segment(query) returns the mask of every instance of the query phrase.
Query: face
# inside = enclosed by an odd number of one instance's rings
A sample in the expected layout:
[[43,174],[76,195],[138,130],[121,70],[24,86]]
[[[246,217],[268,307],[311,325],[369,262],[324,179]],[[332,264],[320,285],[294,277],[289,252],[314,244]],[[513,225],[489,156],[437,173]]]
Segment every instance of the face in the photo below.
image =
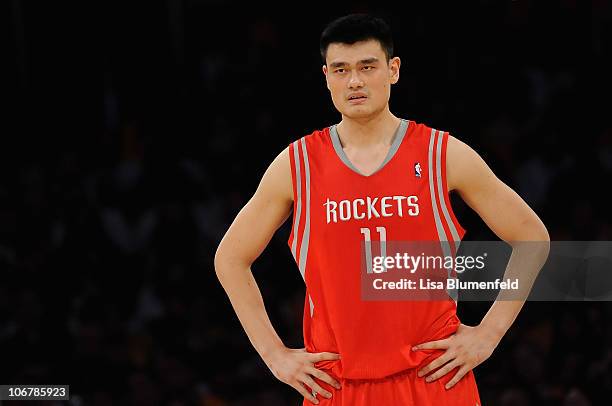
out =
[[379,42],[375,40],[357,42],[351,45],[338,43],[331,43],[327,50],[326,63],[323,67],[323,71],[335,108],[345,116],[352,118],[365,118],[376,115],[388,107],[391,85],[397,83],[399,77],[400,59],[395,57],[387,61],[383,50]]

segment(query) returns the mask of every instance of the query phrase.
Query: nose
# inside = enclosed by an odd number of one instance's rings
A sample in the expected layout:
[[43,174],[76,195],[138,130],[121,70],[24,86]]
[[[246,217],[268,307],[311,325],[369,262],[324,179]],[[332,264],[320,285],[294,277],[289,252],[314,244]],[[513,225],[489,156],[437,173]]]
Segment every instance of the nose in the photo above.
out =
[[363,87],[364,84],[362,79],[358,70],[353,70],[349,79],[348,85],[350,89]]

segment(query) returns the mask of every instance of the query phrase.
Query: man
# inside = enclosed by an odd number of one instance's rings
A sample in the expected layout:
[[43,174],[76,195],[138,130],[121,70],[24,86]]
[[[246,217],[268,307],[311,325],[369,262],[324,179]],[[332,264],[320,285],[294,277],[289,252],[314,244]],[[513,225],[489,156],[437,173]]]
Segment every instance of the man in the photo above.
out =
[[[465,326],[457,319],[455,300],[419,301],[364,301],[360,295],[361,253],[375,241],[437,241],[442,244],[460,241],[465,232],[453,214],[447,192],[455,190],[501,239],[508,241],[549,241],[547,230],[538,217],[517,194],[499,180],[473,149],[445,132],[393,116],[389,109],[390,87],[399,80],[400,58],[393,55],[393,43],[390,29],[381,19],[360,14],[343,17],[329,24],[321,35],[322,69],[335,107],[342,114],[342,122],[298,139],[277,156],[265,173],[254,195],[239,213],[218,247],[215,259],[216,272],[252,344],[275,376],[305,396],[304,404],[359,405],[481,405],[472,369],[489,357],[521,309],[524,300],[497,300],[477,327]],[[305,349],[287,349],[272,327],[250,267],[292,212],[292,227],[289,245],[306,285],[304,320]],[[519,271],[531,283],[547,256],[546,249],[522,255],[515,246],[505,276]]]

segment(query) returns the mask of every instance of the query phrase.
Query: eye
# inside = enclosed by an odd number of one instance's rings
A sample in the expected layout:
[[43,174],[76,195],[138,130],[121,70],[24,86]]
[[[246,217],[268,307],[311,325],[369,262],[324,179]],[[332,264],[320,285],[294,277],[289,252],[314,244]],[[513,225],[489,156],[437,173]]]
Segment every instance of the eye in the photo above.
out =
[[337,73],[344,73],[345,69],[343,68],[337,68],[339,69],[335,69],[334,72]]
[[371,70],[375,68],[372,66],[365,66],[364,65],[363,70]]

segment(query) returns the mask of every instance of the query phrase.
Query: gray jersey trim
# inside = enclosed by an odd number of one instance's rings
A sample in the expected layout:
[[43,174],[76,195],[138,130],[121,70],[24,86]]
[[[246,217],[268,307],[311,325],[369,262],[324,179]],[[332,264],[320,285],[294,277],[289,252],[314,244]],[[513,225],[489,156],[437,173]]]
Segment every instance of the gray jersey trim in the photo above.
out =
[[[371,176],[381,170],[393,157],[396,153],[406,133],[407,128],[409,124],[409,120],[401,119],[400,123],[393,137],[391,146],[384,160],[378,168],[371,174],[367,176]],[[362,173],[351,163],[342,147],[336,127],[338,125],[334,124],[329,129],[330,135],[334,149],[336,153],[343,163],[355,172],[363,176],[366,176]]]
[[298,149],[298,141],[293,142],[293,150],[295,167],[296,179],[296,192],[297,190],[296,199],[296,203],[297,207],[293,225],[294,235],[292,244],[291,249],[293,256],[297,262],[297,255],[296,257],[299,225],[301,214],[302,205],[301,190],[301,184],[300,161]]
[[444,194],[447,190],[443,190],[442,183],[442,177],[441,172],[442,168],[442,164],[446,165],[446,162],[442,163],[441,160],[441,151],[442,143],[444,132],[440,131],[438,137],[437,149],[436,156],[436,163],[437,169],[436,173],[438,189],[439,199],[444,217],[449,228],[452,236],[454,240],[455,250],[456,251],[459,249],[460,239],[456,228],[450,216],[449,211],[445,202]]
[[[429,149],[428,156],[428,167],[430,195],[431,199],[433,213],[437,231],[439,238],[440,242],[447,241],[447,237],[446,237],[438,210],[436,202],[437,197],[435,193],[434,186],[434,173],[433,168],[434,156],[433,158],[435,135],[436,137],[436,130],[432,129],[430,137]],[[443,253],[446,255],[446,252]]]
[[[434,187],[434,174],[433,169],[434,155],[433,157],[434,149],[434,143],[437,130],[432,129],[430,139],[428,157],[428,166],[430,194],[432,204],[432,208],[437,231],[439,238],[443,255],[446,257],[451,256],[451,252],[449,243],[445,233],[437,206],[436,201],[438,197],[435,192]],[[447,290],[447,292],[456,304],[457,298],[457,290]],[[440,161],[439,157],[436,157],[436,164]],[[450,277],[450,271],[449,269],[446,276]],[[436,150],[437,154],[442,150],[438,148]],[[441,172],[435,171],[439,174]]]
[[[305,226],[302,238],[301,245],[299,263],[299,269],[305,281],[305,273],[307,262],[308,249],[309,245],[310,227],[310,175],[308,154],[304,137],[301,141],[303,155],[304,159],[305,175],[305,187],[306,191],[305,212]],[[314,309],[314,305],[310,298],[310,312],[312,317]]]

